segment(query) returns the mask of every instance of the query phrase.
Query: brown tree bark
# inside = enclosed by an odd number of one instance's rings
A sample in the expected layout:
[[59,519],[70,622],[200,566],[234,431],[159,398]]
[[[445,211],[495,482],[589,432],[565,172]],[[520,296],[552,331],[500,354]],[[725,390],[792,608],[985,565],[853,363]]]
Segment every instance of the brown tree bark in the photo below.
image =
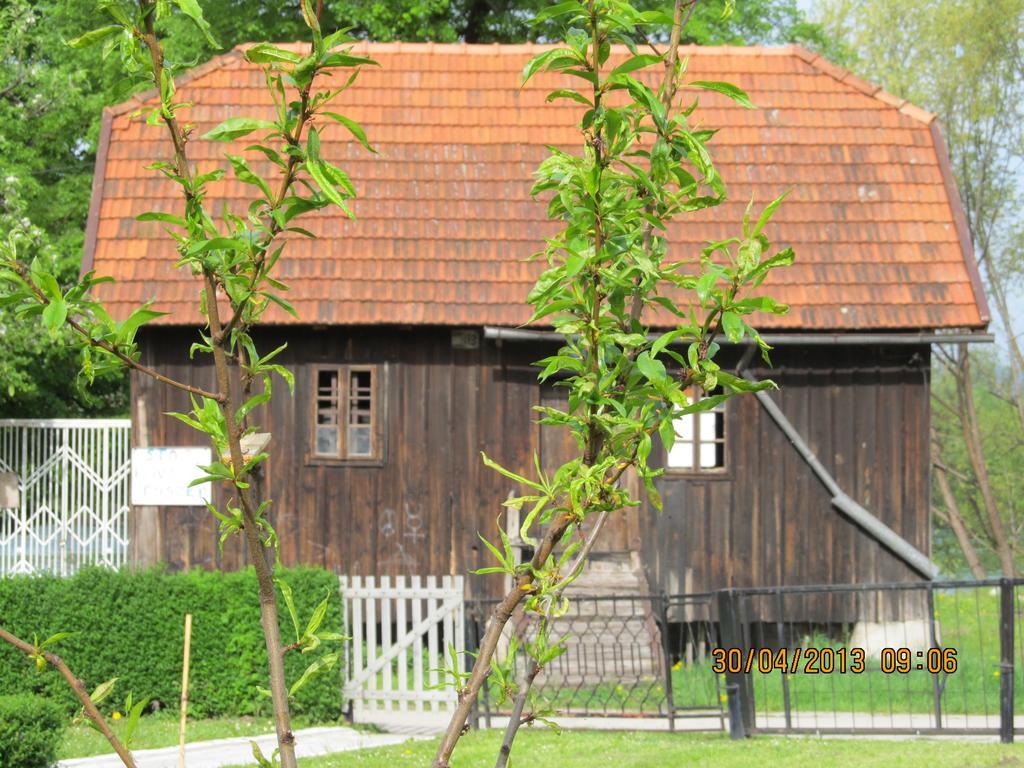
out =
[[1015,407],[1020,429],[1024,432],[1024,355],[1019,340],[1014,331],[1013,316],[1010,310],[1005,288],[1002,278],[997,269],[993,269],[990,261],[989,280],[992,294],[1004,328],[1006,341],[1010,354],[1010,366],[1011,380],[1010,385],[1011,399]]
[[989,477],[975,405],[970,353],[966,344],[959,344],[958,348],[957,365],[954,374],[956,379],[958,408],[962,432],[969,460],[981,494],[984,510],[993,539],[1003,575],[1011,578],[1016,576],[1013,547],[1007,532]]
[[936,463],[934,467],[935,476],[945,505],[945,519],[955,535],[973,576],[977,579],[984,579],[987,575],[981,562],[954,495],[945,469]]

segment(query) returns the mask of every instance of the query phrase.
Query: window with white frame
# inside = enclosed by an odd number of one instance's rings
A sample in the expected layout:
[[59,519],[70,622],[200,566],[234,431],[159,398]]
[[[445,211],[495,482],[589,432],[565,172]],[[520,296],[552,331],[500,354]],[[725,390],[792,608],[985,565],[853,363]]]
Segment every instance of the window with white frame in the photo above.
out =
[[710,409],[681,416],[674,420],[675,442],[667,456],[666,469],[682,472],[722,472],[725,468],[725,420],[724,403],[720,403]]

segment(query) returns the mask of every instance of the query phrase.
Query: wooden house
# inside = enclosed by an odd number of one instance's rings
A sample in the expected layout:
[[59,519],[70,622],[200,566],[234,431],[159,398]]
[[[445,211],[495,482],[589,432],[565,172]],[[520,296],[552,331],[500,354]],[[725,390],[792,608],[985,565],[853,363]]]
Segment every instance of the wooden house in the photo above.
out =
[[[362,44],[382,66],[366,69],[336,107],[362,124],[381,154],[369,155],[338,126],[325,128],[324,153],[349,172],[360,192],[352,222],[337,211],[323,211],[308,225],[321,239],[290,241],[280,266],[300,319],[274,313],[257,340],[266,349],[288,341],[282,361],[296,373],[297,394],[279,393],[260,422],[272,435],[273,455],[259,492],[271,500],[284,563],[310,563],[360,575],[464,573],[487,562],[476,531],[493,535],[511,483],[481,464],[481,450],[507,466],[529,468],[535,451],[548,466],[568,456],[559,434],[537,427],[530,407],[559,397],[556,389],[539,384],[532,363],[555,348],[543,329],[520,329],[529,314],[524,299],[539,266],[527,260],[552,230],[543,201],[530,199],[531,175],[550,145],[577,146],[578,105],[545,102],[552,78],[521,84],[523,65],[539,46]],[[674,255],[697,254],[703,242],[735,233],[750,196],[760,203],[792,190],[771,226],[772,241],[794,247],[798,264],[771,277],[767,291],[793,307],[787,316],[760,319],[759,327],[776,347],[770,372],[755,358],[748,370],[774,378],[782,389],[766,398],[736,397],[719,410],[677,425],[684,438],[665,462],[663,514],[645,506],[622,514],[607,533],[597,559],[628,562],[643,589],[697,592],[728,586],[894,581],[929,577],[929,346],[937,340],[977,340],[990,319],[943,141],[934,117],[802,49],[697,47],[686,50],[691,79],[732,81],[748,91],[759,110],[742,109],[718,94],[701,94],[700,122],[719,129],[712,150],[732,202],[681,221],[669,231]],[[101,294],[121,316],[146,299],[170,314],[142,334],[143,363],[196,384],[212,385],[211,363],[187,354],[197,332],[196,282],[174,267],[173,244],[156,223],[135,220],[144,210],[178,210],[175,190],[143,165],[168,154],[163,131],[132,115],[151,93],[105,114],[98,156],[84,267],[118,280]],[[215,522],[203,507],[133,508],[131,533],[133,561],[183,568],[242,562],[239,548],[218,552]],[[270,112],[262,75],[237,49],[193,71],[178,87],[199,135],[228,116]],[[136,375],[132,379],[133,441],[138,446],[196,445],[199,437],[163,414],[189,408],[182,394]],[[190,154],[204,169],[218,163],[224,146],[196,139]],[[213,185],[211,196],[239,208],[246,189],[231,179]],[[738,366],[746,348],[724,347],[722,364]],[[475,594],[490,592],[487,582],[473,581]]]

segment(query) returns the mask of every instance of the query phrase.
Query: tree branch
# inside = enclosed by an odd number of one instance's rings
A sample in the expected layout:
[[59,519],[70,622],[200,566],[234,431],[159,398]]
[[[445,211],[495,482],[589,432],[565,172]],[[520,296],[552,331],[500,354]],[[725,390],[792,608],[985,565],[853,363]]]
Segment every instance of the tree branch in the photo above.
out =
[[[68,317],[65,323],[79,334],[89,346],[102,350],[114,356],[126,366],[155,380],[186,392],[203,397],[220,401],[220,395],[176,380],[166,376],[158,371],[137,361],[108,342],[92,338],[90,332],[74,318]],[[19,262],[13,260],[11,267],[30,289],[38,302],[44,306],[50,305],[50,301],[32,281],[25,266]]]
[[30,658],[41,656],[63,676],[82,705],[84,712],[110,744],[126,768],[136,768],[136,763],[131,753],[112,731],[90,696],[83,682],[76,677],[64,661],[57,655],[44,650],[40,650],[0,627],[0,639],[9,644]]

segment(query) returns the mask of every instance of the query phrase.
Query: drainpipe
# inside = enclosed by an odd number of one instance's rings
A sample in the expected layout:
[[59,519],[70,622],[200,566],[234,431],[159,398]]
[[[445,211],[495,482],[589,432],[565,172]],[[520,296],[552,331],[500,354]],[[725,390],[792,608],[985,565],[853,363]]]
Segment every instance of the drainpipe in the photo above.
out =
[[[888,548],[909,566],[928,580],[934,580],[939,572],[938,566],[925,555],[843,491],[835,479],[819,460],[796,429],[766,391],[756,391],[755,395],[764,409],[784,434],[832,496],[831,504],[878,541]],[[746,369],[755,348],[749,347],[737,365],[737,374],[751,382],[757,382],[756,378]]]

